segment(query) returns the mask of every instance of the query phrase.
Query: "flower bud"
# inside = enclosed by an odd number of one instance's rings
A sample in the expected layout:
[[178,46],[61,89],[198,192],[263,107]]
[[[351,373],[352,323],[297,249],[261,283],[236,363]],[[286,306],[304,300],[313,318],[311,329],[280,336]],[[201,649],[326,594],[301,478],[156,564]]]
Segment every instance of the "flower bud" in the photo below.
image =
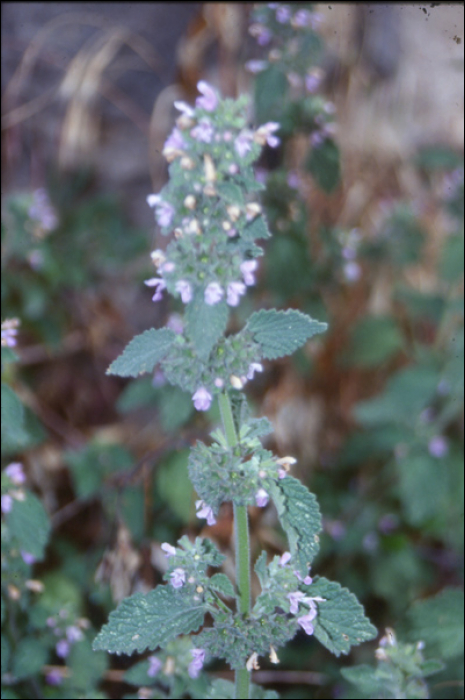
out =
[[217,192],[214,186],[210,183],[203,188],[203,194],[207,196],[216,196]]
[[248,221],[250,221],[260,214],[262,210],[261,205],[256,202],[251,202],[246,205],[246,217]]
[[195,168],[195,162],[188,156],[183,156],[181,159],[180,164],[182,169],[187,170],[191,170]]
[[234,222],[238,220],[241,214],[241,209],[236,205],[228,205],[226,208],[229,216],[232,221]]
[[216,170],[212,159],[207,153],[204,157],[204,164],[206,181],[211,183],[216,181],[217,177],[216,176]]
[[243,388],[243,384],[242,380],[238,377],[234,375],[230,375],[230,382],[233,388],[240,390]]
[[196,204],[197,204],[195,197],[192,195],[187,195],[185,199],[184,200],[184,206],[187,208],[192,210],[196,208]]

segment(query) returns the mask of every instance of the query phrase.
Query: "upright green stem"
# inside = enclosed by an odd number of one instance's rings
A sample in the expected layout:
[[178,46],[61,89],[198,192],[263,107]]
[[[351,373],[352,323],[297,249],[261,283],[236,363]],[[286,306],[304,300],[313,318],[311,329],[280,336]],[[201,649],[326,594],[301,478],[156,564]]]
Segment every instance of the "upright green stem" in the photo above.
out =
[[[248,615],[250,611],[251,600],[250,585],[250,554],[247,506],[240,506],[234,505],[234,524],[236,568],[236,581],[239,593],[238,608],[243,615]],[[226,393],[219,396],[220,410],[228,446],[232,448],[237,445],[238,439],[233,417],[231,405],[228,394]],[[235,671],[235,700],[249,700],[250,673],[246,669]]]

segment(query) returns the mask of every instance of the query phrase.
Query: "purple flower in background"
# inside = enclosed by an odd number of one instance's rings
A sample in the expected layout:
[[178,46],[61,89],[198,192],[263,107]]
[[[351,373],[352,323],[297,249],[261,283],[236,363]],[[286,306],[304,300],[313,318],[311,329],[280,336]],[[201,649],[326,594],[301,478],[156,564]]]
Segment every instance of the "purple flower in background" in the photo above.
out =
[[273,122],[267,122],[266,124],[262,125],[257,129],[256,134],[259,143],[263,144],[266,143],[271,147],[277,147],[280,143],[280,139],[274,135],[275,131],[279,130],[280,126],[279,123]]
[[11,512],[13,505],[13,498],[8,494],[3,494],[1,497],[1,512],[3,513],[7,513]]
[[263,60],[251,60],[245,63],[245,69],[251,73],[256,74],[266,69],[268,65],[268,62]]
[[215,386],[218,388],[222,388],[224,385],[224,380],[219,377],[217,377],[214,381]]
[[253,137],[253,133],[249,130],[242,130],[236,138],[234,142],[234,146],[237,153],[242,158],[252,149]]
[[177,568],[172,572],[170,574],[170,582],[172,586],[176,589],[181,588],[184,584],[186,580],[186,572],[181,568]]
[[186,116],[189,117],[194,117],[195,114],[193,108],[185,102],[183,101],[175,101],[174,104],[175,108]]
[[203,500],[197,500],[196,503],[196,514],[198,518],[203,518],[207,520],[207,524],[210,526],[214,525],[217,522],[213,512],[212,508],[206,504]]
[[218,104],[218,96],[216,90],[204,80],[197,82],[197,89],[203,96],[196,99],[196,107],[212,112],[215,110]]
[[68,655],[70,650],[70,646],[69,642],[65,639],[61,639],[56,645],[55,650],[56,648],[56,654],[61,658],[66,658]]
[[430,454],[434,457],[440,459],[446,456],[449,450],[449,445],[448,441],[445,437],[441,435],[437,435],[431,439],[428,445],[428,449]]
[[349,282],[355,282],[360,278],[361,274],[361,266],[356,262],[352,261],[346,263],[343,268],[344,274],[345,279]]
[[182,334],[184,326],[183,325],[183,319],[179,314],[173,313],[168,318],[166,326],[178,334]]
[[246,290],[246,286],[241,282],[232,282],[228,284],[227,291],[227,304],[231,306],[238,306],[240,299],[241,295],[245,294]]
[[69,642],[72,643],[82,640],[84,636],[82,630],[75,625],[71,625],[66,628],[66,636]]
[[316,68],[307,73],[305,80],[305,84],[306,88],[309,93],[314,93],[320,87],[323,77],[323,73],[321,69]]
[[276,19],[279,23],[284,24],[288,22],[290,18],[291,14],[289,7],[285,6],[280,6],[276,11]]
[[306,27],[310,25],[311,19],[311,13],[305,9],[301,9],[296,12],[292,18],[292,22],[293,26],[298,27]]
[[176,291],[180,293],[181,298],[182,302],[186,304],[192,300],[193,293],[192,295],[192,288],[189,282],[185,280],[179,280],[175,286]]
[[193,128],[190,133],[191,135],[196,141],[206,143],[211,143],[213,137],[214,131],[213,126],[210,121],[210,120],[206,118],[202,118],[195,128]]
[[207,411],[210,407],[212,400],[212,396],[205,387],[201,387],[193,394],[192,398],[195,408],[200,411]]
[[257,260],[246,260],[240,264],[240,270],[243,276],[244,281],[247,286],[251,286],[255,284],[255,278],[253,273],[256,271],[258,264]]
[[172,205],[167,202],[163,201],[160,195],[155,194],[151,194],[147,196],[147,203],[152,207],[156,207],[156,212],[155,216],[158,224],[161,227],[171,226],[172,221],[175,211]]
[[251,363],[249,366],[248,371],[246,377],[249,380],[253,379],[255,373],[258,372],[263,372],[263,367],[261,363]]
[[212,282],[207,285],[205,290],[204,297],[205,303],[209,305],[214,305],[218,303],[222,299],[224,295],[224,291],[220,285],[216,282]]
[[26,564],[31,565],[35,563],[36,559],[36,557],[32,554],[28,552],[21,550],[20,549],[20,553],[23,560]]
[[195,648],[191,650],[191,654],[193,658],[192,662],[189,664],[188,671],[189,676],[194,679],[198,677],[199,674],[203,667],[205,656],[205,650],[200,648]]
[[173,546],[168,543],[162,543],[160,548],[164,551],[167,558],[176,555],[176,550]]
[[165,288],[166,290],[166,285],[165,281],[161,278],[151,278],[143,283],[150,287],[155,287],[155,292],[152,298],[153,301],[158,301],[162,299],[162,293]]
[[26,479],[23,466],[21,463],[10,463],[5,469],[5,474],[10,478],[14,485],[19,486],[25,483]]
[[6,319],[1,325],[1,347],[15,347],[17,343],[17,339],[16,338],[18,331],[19,320],[15,318],[10,319]]
[[256,494],[255,497],[256,505],[259,507],[264,507],[268,504],[269,500],[269,496],[267,492],[262,488],[260,488]]
[[148,657],[149,667],[147,671],[147,675],[151,678],[155,678],[161,669],[162,667],[162,662],[157,656],[153,655]]
[[63,680],[63,677],[61,673],[58,669],[52,669],[46,674],[45,679],[46,683],[49,685],[54,686],[60,686]]
[[174,128],[172,132],[167,139],[164,145],[163,151],[163,155],[166,157],[180,153],[186,149],[187,145],[180,130],[178,128]]

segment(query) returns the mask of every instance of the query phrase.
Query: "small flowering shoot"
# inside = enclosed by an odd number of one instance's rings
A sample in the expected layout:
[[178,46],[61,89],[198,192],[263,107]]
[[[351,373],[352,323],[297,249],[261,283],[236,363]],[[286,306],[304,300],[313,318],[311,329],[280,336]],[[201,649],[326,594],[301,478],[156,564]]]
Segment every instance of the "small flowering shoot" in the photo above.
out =
[[[263,362],[291,354],[327,326],[296,310],[261,310],[251,315],[242,330],[226,335],[230,313],[239,306],[249,287],[255,285],[263,250],[257,242],[270,236],[257,194],[263,187],[256,181],[253,166],[265,144],[275,148],[279,142],[280,124],[271,121],[253,130],[246,121],[247,99],[222,99],[214,88],[201,80],[195,107],[179,101],[174,103],[180,114],[163,150],[169,165],[170,180],[160,193],[147,197],[162,235],[172,237],[165,250],[155,250],[151,255],[157,274],[145,283],[156,291],[152,298],[156,304],[168,293],[176,297],[184,308],[184,315],[174,328],[150,329],[135,337],[107,371],[111,374],[136,377],[159,368],[169,382],[190,393],[196,411],[208,411],[217,397],[223,425],[212,432],[209,445],[199,441],[190,451],[188,473],[197,493],[196,516],[207,526],[215,526],[222,503],[234,504],[236,577],[234,581],[218,570],[225,558],[209,539],[182,537],[176,546],[165,541],[161,546],[166,558],[165,583],[146,594],[138,593],[122,601],[94,641],[94,648],[116,653],[157,652],[144,662],[144,674],[158,678],[167,673],[164,652],[179,638],[188,640],[179,660],[186,682],[197,682],[205,665],[215,658],[224,659],[235,672],[235,687],[223,681],[211,682],[207,697],[277,697],[250,686],[250,673],[260,667],[260,657],[279,664],[279,649],[298,633],[313,635],[335,655],[347,654],[351,647],[372,638],[376,633],[353,594],[336,584],[310,573],[310,567],[318,551],[321,516],[315,496],[290,473],[296,461],[292,456],[278,457],[263,447],[260,438],[272,431],[268,419],[253,419],[241,390],[266,368]],[[266,508],[272,501],[289,542],[289,551],[269,562],[263,551],[255,565],[262,591],[253,602],[250,587],[250,558],[247,507]]]

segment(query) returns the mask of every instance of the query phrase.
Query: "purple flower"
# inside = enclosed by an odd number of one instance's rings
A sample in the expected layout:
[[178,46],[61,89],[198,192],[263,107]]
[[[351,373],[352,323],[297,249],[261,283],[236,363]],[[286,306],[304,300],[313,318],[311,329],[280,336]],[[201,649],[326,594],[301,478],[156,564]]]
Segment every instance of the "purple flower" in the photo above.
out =
[[182,317],[178,314],[172,313],[168,318],[166,326],[178,334],[182,334],[183,330],[183,321]]
[[428,447],[429,453],[434,457],[440,459],[447,455],[449,448],[448,440],[442,435],[437,435],[430,440]]
[[238,306],[240,299],[241,295],[245,294],[246,290],[246,286],[241,282],[232,282],[228,284],[227,291],[227,304],[231,306]]
[[205,650],[200,648],[195,648],[191,650],[191,654],[193,658],[192,662],[189,664],[188,671],[189,676],[194,679],[198,677],[199,674],[203,667],[205,656]]
[[314,627],[312,622],[315,618],[317,614],[316,609],[311,611],[306,615],[301,617],[297,619],[298,624],[302,627],[307,635],[312,635],[314,632]]
[[61,673],[58,669],[53,669],[47,673],[45,677],[45,680],[47,684],[53,686],[60,686],[63,680],[63,677]]
[[17,339],[16,338],[18,331],[19,320],[15,318],[10,319],[6,319],[1,325],[1,347],[15,347],[17,343]]
[[156,219],[159,226],[162,227],[170,226],[174,215],[175,211],[172,205],[167,202],[163,201],[160,195],[152,194],[147,196],[147,203],[152,207],[157,207],[156,212]]
[[320,69],[316,68],[306,74],[305,80],[305,84],[306,88],[309,93],[314,93],[319,88],[322,81],[323,73]]
[[245,69],[251,73],[256,74],[266,69],[268,65],[268,62],[263,60],[251,60],[245,63]]
[[161,278],[151,278],[143,283],[150,287],[155,287],[155,293],[152,298],[153,301],[158,301],[162,299],[162,293],[165,288],[166,290],[166,282]]
[[8,494],[3,494],[1,497],[1,512],[3,513],[7,513],[11,512],[13,505],[13,498]]
[[302,581],[305,585],[309,585],[311,584],[313,579],[308,575],[304,578],[302,577],[298,571],[294,571],[294,574],[301,583]]
[[253,137],[253,133],[249,130],[242,130],[236,138],[234,142],[234,146],[237,153],[242,158],[252,149]]
[[345,278],[347,282],[355,282],[360,278],[361,274],[361,268],[359,264],[354,261],[350,261],[345,264],[343,268]]
[[214,383],[217,388],[222,388],[224,385],[224,380],[219,377],[217,377],[216,379],[215,377]]
[[257,268],[258,264],[257,260],[246,260],[240,264],[240,270],[243,276],[244,281],[247,286],[251,286],[255,284],[255,280],[254,273]]
[[198,518],[205,518],[209,527],[217,523],[216,519],[210,506],[209,506],[202,500],[198,500],[196,503],[196,514]]
[[286,595],[290,602],[290,613],[294,615],[298,613],[299,607],[299,603],[305,602],[306,598],[305,594],[300,591],[296,591]]
[[162,667],[162,662],[157,656],[153,655],[148,657],[149,667],[147,671],[147,675],[151,678],[156,677]]
[[26,479],[24,472],[23,465],[20,463],[10,463],[5,469],[5,474],[10,478],[14,485],[19,486],[25,483]]
[[284,552],[280,559],[280,566],[284,567],[288,564],[291,559],[291,553],[289,552]]
[[71,625],[66,628],[66,636],[69,642],[72,643],[82,640],[84,636],[82,630],[75,625]]
[[268,44],[271,40],[272,36],[272,32],[266,27],[258,23],[253,23],[249,28],[249,33],[255,38],[260,46],[264,46]]
[[168,558],[172,556],[176,555],[176,550],[173,546],[168,543],[162,543],[161,548],[165,553],[165,554]]
[[174,128],[172,132],[165,142],[164,147],[162,152],[165,157],[169,160],[173,160],[177,155],[181,155],[186,148],[187,150],[187,145],[183,137],[181,132],[178,128]]
[[192,295],[192,288],[189,282],[185,280],[179,280],[175,286],[176,291],[180,293],[182,302],[186,304],[192,300],[193,293]]
[[263,146],[265,142],[271,147],[275,147],[279,145],[280,141],[278,137],[274,136],[274,132],[278,130],[280,127],[279,123],[273,122],[268,122],[258,128],[255,135],[258,142]]
[[220,285],[216,282],[212,282],[208,284],[205,290],[204,297],[205,303],[209,305],[215,305],[221,300],[224,295],[224,291]]
[[276,19],[279,23],[284,24],[288,22],[290,18],[291,14],[289,7],[285,6],[280,6],[276,11]]
[[190,133],[191,135],[196,141],[206,143],[211,143],[213,137],[214,131],[213,126],[210,121],[210,120],[206,118],[202,118],[195,128],[193,128]]
[[260,488],[257,492],[255,496],[256,505],[259,507],[264,507],[268,504],[269,500],[269,496],[267,492],[262,488]]
[[292,25],[296,27],[306,27],[310,25],[311,19],[311,14],[308,10],[302,9],[297,11],[294,15],[292,19]]
[[174,104],[175,108],[186,116],[189,117],[194,117],[194,112],[193,108],[183,101],[175,101]]
[[32,554],[28,552],[21,550],[20,549],[20,553],[23,560],[26,564],[31,565],[35,563],[36,559],[36,557]]
[[170,574],[170,582],[172,586],[176,589],[181,588],[184,584],[186,580],[186,572],[181,568],[177,568],[172,572]]
[[263,366],[259,363],[251,363],[249,366],[248,371],[246,377],[249,380],[253,379],[255,372],[263,372]]
[[65,639],[61,639],[56,645],[55,650],[56,648],[56,654],[61,658],[66,658],[68,655],[70,650],[70,646],[69,642]]
[[210,85],[206,82],[202,80],[197,83],[197,89],[203,96],[196,99],[196,107],[199,108],[207,110],[205,111],[213,112],[216,108],[218,104],[218,96],[216,90]]
[[192,398],[195,408],[200,411],[206,411],[210,408],[212,400],[212,396],[205,387],[201,387],[193,394]]

